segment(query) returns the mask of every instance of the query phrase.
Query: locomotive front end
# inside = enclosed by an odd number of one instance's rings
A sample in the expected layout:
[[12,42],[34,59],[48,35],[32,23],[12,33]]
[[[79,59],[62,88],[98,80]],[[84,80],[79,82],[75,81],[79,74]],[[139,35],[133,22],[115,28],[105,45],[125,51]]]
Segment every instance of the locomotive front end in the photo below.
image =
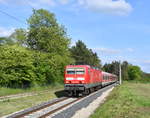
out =
[[79,95],[78,94],[83,92],[85,88],[85,86],[84,86],[86,83],[87,74],[86,73],[86,67],[82,66],[67,66],[65,70],[65,77],[64,81],[65,85],[65,90],[69,96],[75,95]]

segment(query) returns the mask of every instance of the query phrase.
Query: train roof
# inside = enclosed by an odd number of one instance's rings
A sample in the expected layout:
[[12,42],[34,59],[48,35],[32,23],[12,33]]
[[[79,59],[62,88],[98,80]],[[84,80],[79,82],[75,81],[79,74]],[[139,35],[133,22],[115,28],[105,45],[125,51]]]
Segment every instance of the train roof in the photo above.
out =
[[99,68],[88,65],[69,65],[67,66],[66,67],[66,68],[71,67],[76,67],[80,68],[81,67],[85,67],[94,69],[102,71],[101,70],[100,68],[99,70]]
[[93,67],[89,65],[67,65],[66,68],[74,68],[72,67],[80,68],[84,68],[82,67],[86,68],[84,67],[95,69],[100,71],[104,74],[115,76],[117,75],[106,72],[102,71],[102,70],[95,67]]
[[65,67],[89,67],[90,69],[90,66],[88,65],[68,65]]
[[103,74],[112,75],[113,76],[117,76],[114,74],[102,71]]

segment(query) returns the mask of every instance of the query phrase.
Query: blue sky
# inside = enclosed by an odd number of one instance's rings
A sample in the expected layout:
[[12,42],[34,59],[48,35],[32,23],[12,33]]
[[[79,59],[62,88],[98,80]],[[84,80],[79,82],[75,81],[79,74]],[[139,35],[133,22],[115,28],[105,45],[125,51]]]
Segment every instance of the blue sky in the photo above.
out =
[[[97,52],[99,56],[103,63],[108,62],[115,60],[126,60],[131,63],[137,65],[141,67],[143,71],[150,72],[150,13],[149,0],[115,0],[0,0],[0,36],[7,36],[13,32],[15,28],[27,28],[26,20],[32,13],[32,8],[37,8],[35,9],[43,8],[55,13],[59,23],[65,25],[68,34],[72,39],[72,45],[74,45],[77,40],[83,40],[87,46],[87,47],[92,49]],[[5,12],[12,16],[15,16],[16,20],[7,15],[1,12]]]

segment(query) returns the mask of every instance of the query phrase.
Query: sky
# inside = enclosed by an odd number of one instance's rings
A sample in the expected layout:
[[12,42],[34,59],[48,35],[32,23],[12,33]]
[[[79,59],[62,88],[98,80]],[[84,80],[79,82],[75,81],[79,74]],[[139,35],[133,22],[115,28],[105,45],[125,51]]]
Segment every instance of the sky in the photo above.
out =
[[67,34],[72,40],[70,45],[75,45],[75,41],[82,40],[86,44],[88,48],[90,48],[97,53],[99,57],[102,61],[102,64],[109,63],[114,60],[119,60],[123,61],[125,60],[132,64],[140,66],[143,71],[150,73],[150,12],[149,14],[150,8],[149,6],[150,2],[149,0],[0,0],[0,36],[8,36],[17,28],[28,28],[26,20],[31,16],[33,8],[38,9],[42,8],[54,13],[59,23],[60,24],[64,25],[67,30]]

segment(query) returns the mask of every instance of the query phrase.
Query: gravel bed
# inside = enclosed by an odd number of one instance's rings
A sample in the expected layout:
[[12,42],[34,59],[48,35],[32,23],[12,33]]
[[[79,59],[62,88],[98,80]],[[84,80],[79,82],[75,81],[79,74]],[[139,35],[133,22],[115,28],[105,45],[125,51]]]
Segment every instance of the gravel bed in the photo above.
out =
[[68,99],[67,99],[61,102],[57,103],[53,105],[40,110],[31,114],[28,114],[30,115],[23,117],[26,118],[36,118],[41,117],[41,116],[50,112],[60,107],[73,101],[77,99],[78,98],[70,98]]
[[48,118],[71,118],[76,112],[77,111],[83,108],[85,108],[92,102],[103,94],[103,92],[104,92],[109,89],[110,89],[117,84],[113,84],[97,91],[94,93],[93,93],[90,95],[86,97],[82,100],[78,101],[80,102],[75,103],[69,107],[63,110],[62,111],[49,116]]
[[92,102],[85,108],[83,108],[77,111],[76,112],[73,116],[73,117],[70,118],[89,118],[100,105],[100,104],[104,102],[106,98],[113,89],[115,87],[112,87],[112,88],[104,92],[102,95]]

